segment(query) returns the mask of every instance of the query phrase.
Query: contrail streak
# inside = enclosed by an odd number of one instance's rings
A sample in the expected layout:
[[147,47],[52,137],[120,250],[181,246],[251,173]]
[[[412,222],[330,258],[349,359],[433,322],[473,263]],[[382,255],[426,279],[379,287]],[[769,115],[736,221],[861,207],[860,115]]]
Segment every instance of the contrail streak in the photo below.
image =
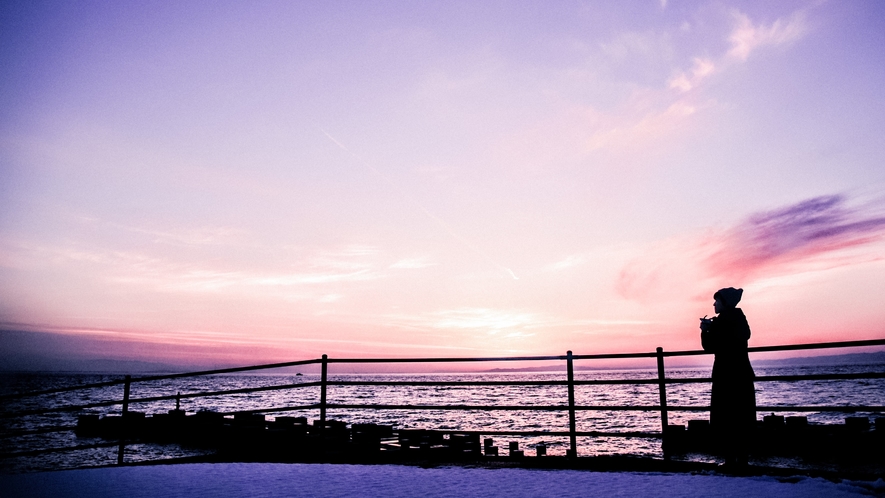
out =
[[492,265],[506,273],[515,280],[519,279],[511,269],[496,262],[478,247],[455,232],[453,228],[443,220],[430,212],[410,195],[405,192],[394,183],[389,177],[373,166],[361,157],[353,152],[322,128],[318,129],[324,134],[334,143],[365,167],[369,169],[383,180],[396,192],[405,200],[419,209],[427,216],[443,228],[449,235],[476,254],[480,256]]

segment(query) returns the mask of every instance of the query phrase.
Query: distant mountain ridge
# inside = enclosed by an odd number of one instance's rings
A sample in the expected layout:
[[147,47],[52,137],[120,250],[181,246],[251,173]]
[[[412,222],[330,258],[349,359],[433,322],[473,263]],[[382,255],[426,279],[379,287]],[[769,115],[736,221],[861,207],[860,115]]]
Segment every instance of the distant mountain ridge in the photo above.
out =
[[43,358],[28,358],[23,361],[12,361],[8,359],[0,362],[0,371],[27,372],[91,373],[107,373],[118,374],[122,373],[143,374],[153,374],[185,372],[193,369],[157,362],[101,358],[97,359],[71,359]]
[[[851,353],[839,355],[815,356],[809,356],[779,359],[771,359],[751,360],[752,365],[758,367],[786,367],[809,366],[858,365],[885,365],[885,351],[866,353]],[[557,372],[566,370],[565,364],[553,366],[514,368],[497,368],[482,371],[489,373],[548,372]],[[575,371],[609,370],[646,369],[652,369],[652,367],[615,367],[607,368],[580,366],[575,366]],[[707,364],[685,365],[676,368],[709,367],[708,363]]]
[[842,364],[861,365],[885,364],[885,351],[880,352],[862,353],[853,353],[838,355],[819,356],[809,357],[800,357],[781,359],[759,360],[752,360],[752,365],[763,366],[829,366]]
[[158,373],[182,372],[199,369],[183,363],[175,365],[167,362],[106,357],[93,357],[88,348],[90,343],[77,336],[15,330],[0,330],[0,371],[9,372],[52,372],[152,374]]

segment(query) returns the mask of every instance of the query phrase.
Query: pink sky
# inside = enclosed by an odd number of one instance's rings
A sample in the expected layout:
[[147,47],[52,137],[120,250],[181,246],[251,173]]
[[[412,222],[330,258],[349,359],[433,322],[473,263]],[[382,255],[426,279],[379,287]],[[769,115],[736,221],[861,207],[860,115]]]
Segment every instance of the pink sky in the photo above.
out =
[[[755,345],[883,338],[885,273],[885,5],[878,1],[662,2],[158,2],[6,2],[0,11],[0,328],[76,337],[68,349],[45,354],[203,364],[272,362],[316,357],[532,355],[699,348],[697,317],[713,314],[711,294],[722,286],[742,287]],[[10,342],[0,344],[5,355],[19,354]]]

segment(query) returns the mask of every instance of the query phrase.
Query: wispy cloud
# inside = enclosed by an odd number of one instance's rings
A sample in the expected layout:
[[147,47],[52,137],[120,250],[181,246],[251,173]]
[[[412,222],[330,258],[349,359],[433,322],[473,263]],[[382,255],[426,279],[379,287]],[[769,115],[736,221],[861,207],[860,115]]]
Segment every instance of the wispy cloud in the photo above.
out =
[[627,327],[652,323],[644,320],[613,318],[561,318],[542,312],[523,310],[476,307],[463,307],[415,315],[386,316],[386,324],[422,329],[477,332],[506,337],[527,337],[536,335],[541,330],[549,331],[556,329],[594,329],[600,327]]
[[697,111],[697,107],[684,101],[676,101],[663,110],[655,110],[646,114],[637,120],[629,122],[624,127],[618,126],[608,129],[598,130],[585,141],[586,152],[607,149],[626,151],[655,143],[661,143],[673,133],[673,129],[678,127],[680,123]]
[[885,236],[885,217],[880,213],[869,213],[875,207],[857,208],[849,207],[844,195],[833,195],[809,199],[793,205],[752,215],[743,222],[727,231],[714,245],[721,246],[709,255],[707,262],[712,271],[740,277],[780,264],[806,259],[879,240]]
[[655,58],[668,57],[672,56],[672,49],[667,34],[648,31],[643,32],[627,31],[618,34],[610,40],[599,44],[599,47],[606,56],[613,60],[624,62],[635,56],[639,56],[651,61]]
[[389,266],[392,269],[418,269],[436,265],[436,263],[431,262],[429,257],[424,256],[424,257],[407,258],[399,260]]
[[103,340],[117,340],[131,342],[167,344],[174,344],[179,347],[188,345],[207,346],[231,345],[235,346],[250,345],[258,342],[252,338],[244,338],[237,334],[230,332],[188,329],[176,330],[149,330],[123,327],[115,328],[61,326],[44,323],[0,322],[0,329],[7,330],[18,330],[34,332],[46,332],[65,335],[73,335]]
[[768,26],[761,24],[755,25],[748,16],[736,10],[733,14],[736,25],[729,38],[732,47],[727,54],[742,61],[747,60],[753,51],[765,46],[775,46],[791,42],[800,38],[807,32],[808,28],[803,10],[796,12],[788,19],[778,19]]
[[[369,263],[360,263],[348,260],[327,259],[322,257],[323,265],[315,263],[299,268],[274,271],[263,271],[247,269],[226,270],[199,266],[160,263],[132,271],[123,270],[108,278],[113,281],[124,283],[144,285],[159,291],[188,292],[254,292],[265,287],[271,292],[282,287],[320,286],[327,284],[364,281],[377,279],[383,276]],[[326,293],[322,293],[322,300],[327,297]]]
[[223,293],[278,293],[281,288],[304,289],[301,297],[330,302],[340,298],[340,294],[328,292],[326,285],[359,282],[383,278],[384,274],[376,259],[378,249],[368,246],[350,246],[333,250],[316,251],[286,264],[245,265],[235,260],[210,258],[206,261],[182,260],[166,253],[134,250],[115,250],[99,247],[65,244],[60,245],[38,244],[21,241],[0,240],[0,266],[12,268],[52,268],[74,275],[83,280],[95,280],[139,288],[145,292]]
[[367,280],[378,278],[378,274],[374,274],[369,268],[356,271],[341,273],[311,273],[280,275],[258,276],[251,276],[243,280],[244,283],[249,284],[267,286],[288,286],[306,284],[319,284],[348,281]]
[[535,335],[537,327],[553,322],[550,317],[534,312],[521,310],[474,307],[461,307],[423,313],[387,315],[382,318],[385,325],[415,330],[434,331],[441,333],[463,333],[475,338],[491,335],[498,337],[527,337]]
[[378,248],[366,245],[351,245],[343,248],[332,250],[326,250],[315,253],[307,258],[307,262],[311,267],[320,268],[331,268],[335,269],[357,271],[365,269],[372,265],[372,260],[371,258],[379,254]]
[[586,258],[582,255],[578,254],[574,254],[568,256],[563,259],[549,266],[552,270],[557,271],[563,270],[584,264],[586,262]]
[[161,230],[136,226],[132,226],[109,222],[108,226],[130,232],[148,236],[152,242],[187,245],[206,245],[239,242],[246,233],[242,230],[229,227],[216,226],[189,228],[174,230],[165,229]]
[[[723,75],[736,65],[744,62],[754,52],[766,47],[786,44],[800,39],[810,31],[805,12],[800,11],[770,24],[756,23],[747,15],[738,11],[732,11],[728,28],[722,30],[721,35],[727,42],[727,47],[718,52],[696,54],[685,64],[676,64],[664,85],[640,86],[613,112],[608,108],[579,105],[560,110],[552,118],[539,121],[533,126],[506,137],[500,144],[498,161],[505,164],[524,163],[526,158],[531,158],[530,164],[554,168],[560,165],[578,162],[598,153],[609,153],[621,158],[632,158],[677,143],[680,135],[691,132],[691,126],[699,112],[717,106],[716,98],[700,92],[715,75]],[[655,66],[677,58],[672,32],[629,32],[620,33],[598,47],[607,63],[634,64]],[[582,84],[588,84],[598,76],[588,68],[577,68],[567,74]]]
[[696,88],[702,84],[704,80],[716,73],[725,71],[736,62],[745,62],[755,50],[768,46],[775,46],[790,43],[803,37],[809,30],[804,11],[798,11],[786,19],[778,19],[770,25],[756,24],[745,14],[736,10],[731,13],[735,24],[727,38],[731,46],[728,51],[717,58],[703,57],[694,57],[692,63],[692,68],[687,70],[677,70],[675,76],[668,83],[669,88],[683,92],[687,92]]
[[443,329],[483,329],[489,331],[499,331],[505,329],[521,328],[535,324],[541,319],[538,315],[531,313],[481,308],[463,308],[439,312],[434,315],[433,327]]
[[879,200],[853,206],[846,195],[832,195],[812,198],[788,206],[752,214],[734,226],[689,237],[676,237],[663,241],[648,249],[621,270],[616,286],[620,294],[626,297],[641,299],[672,289],[709,286],[711,281],[744,285],[756,279],[816,269],[855,264],[883,257],[863,250],[864,246],[885,240],[885,202]]
[[[681,68],[674,70],[674,76],[668,80],[666,89],[656,88],[643,92],[646,96],[631,104],[636,109],[622,108],[621,119],[601,113],[590,113],[594,119],[585,143],[585,151],[590,152],[603,149],[613,149],[633,153],[638,146],[663,142],[688,119],[700,110],[711,105],[711,101],[692,98],[690,92],[701,87],[713,75],[727,72],[730,67],[747,60],[751,53],[763,47],[780,45],[792,42],[804,36],[809,30],[804,11],[798,11],[786,19],[778,19],[770,25],[756,24],[744,13],[733,11],[734,26],[728,35],[730,46],[727,52],[712,56],[693,56],[690,69]],[[647,43],[655,37],[646,35],[642,36],[631,33],[629,37],[623,34],[612,43],[603,45],[603,50],[611,57],[622,57],[630,53],[651,54]]]
[[[250,271],[226,271],[209,268],[190,268],[172,264],[166,265],[161,264],[145,268],[109,273],[106,278],[111,282],[142,286],[149,290],[165,292],[200,292],[215,293],[219,292],[250,293],[265,287],[270,292],[283,287],[316,286],[327,284],[373,280],[382,276],[368,268],[346,272],[330,270],[325,271],[281,272],[277,273]],[[322,299],[327,297],[324,293]]]
[[705,58],[695,58],[693,68],[687,72],[681,72],[669,82],[669,87],[685,92],[689,91],[698,85],[701,81],[715,72],[716,66],[714,62]]

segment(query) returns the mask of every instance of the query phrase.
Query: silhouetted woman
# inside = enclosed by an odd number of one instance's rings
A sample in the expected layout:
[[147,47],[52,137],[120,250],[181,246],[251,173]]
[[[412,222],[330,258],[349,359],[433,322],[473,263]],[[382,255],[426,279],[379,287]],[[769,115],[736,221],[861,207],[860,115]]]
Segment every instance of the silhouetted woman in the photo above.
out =
[[746,318],[742,310],[736,307],[744,290],[730,287],[721,289],[714,294],[714,309],[718,316],[708,319],[701,319],[701,341],[703,349],[715,355],[712,373],[710,424],[721,445],[727,464],[747,464],[746,439],[756,420],[754,373],[749,360],[747,350],[751,332]]

